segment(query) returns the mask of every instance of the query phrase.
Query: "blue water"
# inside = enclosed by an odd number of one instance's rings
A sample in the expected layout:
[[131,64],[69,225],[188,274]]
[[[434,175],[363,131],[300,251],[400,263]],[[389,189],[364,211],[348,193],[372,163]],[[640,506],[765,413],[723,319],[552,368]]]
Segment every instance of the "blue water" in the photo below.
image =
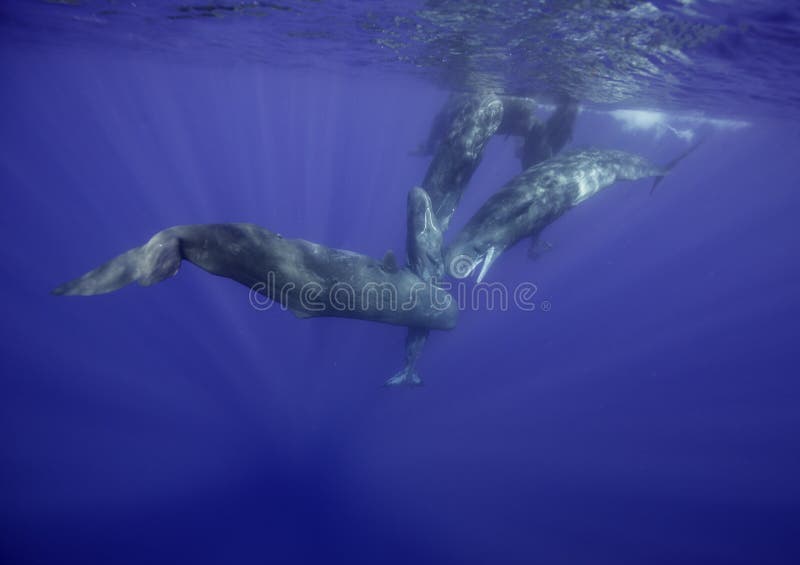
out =
[[[568,76],[560,87],[584,97],[571,145],[624,149],[665,164],[702,136],[707,141],[676,168],[651,196],[649,180],[617,184],[584,202],[548,228],[543,236],[553,247],[532,260],[524,241],[496,262],[490,277],[505,284],[536,283],[536,311],[463,310],[455,331],[434,333],[420,361],[421,389],[386,389],[380,384],[402,366],[404,328],[344,319],[299,320],[287,312],[254,310],[243,287],[184,263],[177,277],[151,288],[132,287],[92,298],[50,296],[49,290],[174,224],[251,221],[283,234],[380,257],[389,248],[404,256],[406,192],[423,179],[429,160],[411,155],[452,88],[468,86],[456,62],[423,66],[430,42],[413,37],[391,49],[362,34],[365,9],[325,2],[317,20],[301,11],[240,20],[221,7],[219,21],[169,19],[194,9],[130,3],[78,5],[19,2],[0,6],[0,277],[3,293],[0,351],[0,561],[7,563],[540,563],[552,564],[793,563],[800,562],[800,262],[798,168],[800,133],[795,8],[747,2],[751,34],[715,3],[706,21],[735,31],[685,49],[698,64],[650,81],[652,71],[594,78],[607,85],[641,85],[639,91],[595,89]],[[456,232],[488,196],[519,171],[514,138],[491,140],[450,228]],[[548,98],[540,83],[520,70],[508,90]],[[317,44],[310,33],[283,37],[278,31],[305,25],[332,32]],[[610,110],[662,110],[650,124]],[[581,57],[564,51],[551,68],[581,67]],[[375,26],[402,26],[379,10]]]

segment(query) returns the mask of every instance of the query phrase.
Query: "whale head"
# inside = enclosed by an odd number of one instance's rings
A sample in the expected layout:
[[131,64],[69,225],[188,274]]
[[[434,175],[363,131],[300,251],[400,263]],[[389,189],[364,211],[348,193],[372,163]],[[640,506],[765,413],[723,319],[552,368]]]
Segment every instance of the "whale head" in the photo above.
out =
[[444,270],[442,259],[442,249],[443,235],[432,208],[431,200],[427,192],[418,186],[409,191],[408,200],[407,235],[407,249],[409,262],[412,269],[416,274],[426,280],[443,278]]

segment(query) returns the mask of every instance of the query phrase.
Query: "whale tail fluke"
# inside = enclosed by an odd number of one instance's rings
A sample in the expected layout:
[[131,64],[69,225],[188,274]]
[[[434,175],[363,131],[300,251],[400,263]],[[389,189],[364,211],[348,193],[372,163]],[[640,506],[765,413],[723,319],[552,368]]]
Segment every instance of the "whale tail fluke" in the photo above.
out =
[[664,166],[663,173],[656,177],[650,190],[650,194],[653,194],[656,188],[671,170],[682,160],[690,155],[702,145],[707,140],[708,136],[703,137],[697,142]]
[[384,386],[388,387],[407,386],[419,386],[423,385],[423,381],[419,376],[416,369],[408,366],[398,372],[392,377],[388,379],[384,382]]
[[175,275],[179,268],[181,260],[180,243],[179,239],[165,231],[157,234],[146,245],[129,250],[82,276],[61,285],[50,292],[55,295],[79,295],[88,296],[109,293],[119,289],[135,281],[144,286],[149,286]]
[[93,295],[107,293],[117,290],[135,281],[138,275],[137,270],[138,258],[141,248],[135,248],[118,256],[99,267],[71,281],[65,283],[50,291],[55,295]]

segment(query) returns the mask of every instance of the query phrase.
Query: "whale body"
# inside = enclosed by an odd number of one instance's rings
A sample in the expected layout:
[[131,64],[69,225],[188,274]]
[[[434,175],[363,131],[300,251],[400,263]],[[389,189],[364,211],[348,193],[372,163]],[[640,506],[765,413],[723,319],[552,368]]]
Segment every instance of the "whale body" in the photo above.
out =
[[554,157],[528,169],[511,180],[485,202],[457,235],[446,252],[446,267],[451,276],[461,279],[468,277],[482,264],[477,280],[482,281],[494,261],[506,250],[524,238],[536,235],[567,211],[603,189],[620,180],[636,180],[649,177],[663,177],[670,168],[656,166],[641,156],[617,150],[583,150]]
[[159,232],[144,245],[128,251],[80,277],[53,289],[55,295],[93,295],[111,292],[134,282],[147,287],[177,274],[183,259],[212,274],[232,279],[291,310],[299,317],[344,317],[420,328],[446,330],[455,327],[458,311],[455,302],[446,291],[420,278],[409,269],[399,269],[390,261],[382,262],[362,254],[336,249],[301,239],[288,239],[255,224],[238,223],[234,224],[207,224],[176,226]]

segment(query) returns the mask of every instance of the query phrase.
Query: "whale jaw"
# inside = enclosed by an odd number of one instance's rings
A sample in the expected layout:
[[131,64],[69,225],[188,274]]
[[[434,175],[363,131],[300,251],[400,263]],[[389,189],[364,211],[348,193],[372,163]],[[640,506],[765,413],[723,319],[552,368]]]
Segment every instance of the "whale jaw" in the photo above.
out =
[[480,272],[478,275],[476,282],[481,283],[485,277],[493,263],[499,255],[496,247],[492,246],[488,250],[484,257],[482,259],[482,267]]
[[485,253],[480,254],[473,258],[466,255],[458,255],[451,259],[449,266],[450,275],[461,280],[469,277],[481,266],[477,276],[476,283],[481,283],[491,267],[503,250],[497,246],[490,246]]

